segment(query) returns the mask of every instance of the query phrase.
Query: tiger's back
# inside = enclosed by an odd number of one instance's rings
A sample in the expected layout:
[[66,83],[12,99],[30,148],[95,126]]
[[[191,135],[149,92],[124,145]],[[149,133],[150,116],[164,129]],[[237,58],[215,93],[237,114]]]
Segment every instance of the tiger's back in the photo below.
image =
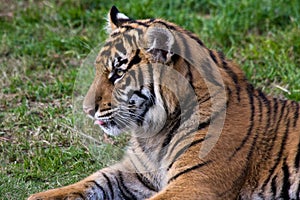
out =
[[299,103],[292,101],[272,98],[257,90],[247,81],[241,69],[218,52],[209,49],[193,34],[169,22],[160,19],[132,20],[113,7],[109,15],[110,36],[96,59],[96,77],[84,100],[84,109],[107,134],[117,135],[125,131],[131,131],[131,140],[125,157],[120,163],[101,170],[81,181],[72,185],[32,195],[29,199],[62,199],[66,198],[97,199],[263,199],[300,199],[299,181],[300,177],[300,134]]
[[[232,79],[232,84],[228,84],[228,96],[229,98],[226,119],[230,130],[224,130],[223,132],[235,132],[229,136],[229,140],[235,140],[233,143],[229,141],[231,148],[228,152],[227,160],[231,161],[235,157],[246,162],[242,168],[243,172],[236,180],[241,188],[240,199],[299,199],[300,169],[299,171],[300,147],[300,132],[299,109],[299,103],[294,101],[280,99],[268,96],[259,90],[253,88],[251,84],[246,81],[244,75],[239,72],[235,73],[236,67],[226,71]],[[223,55],[210,50],[210,54],[212,58],[220,67],[225,68],[228,61],[224,60]],[[235,65],[230,62],[230,66]],[[240,79],[234,78],[240,76]],[[224,127],[226,129],[226,121]]]
[[[242,168],[243,172],[237,177],[241,180],[238,185],[242,184],[240,195],[241,199],[299,199],[299,181],[300,177],[299,168],[299,121],[298,117],[299,113],[299,104],[293,101],[283,100],[265,96],[261,91],[249,89],[247,96],[249,100],[248,109],[248,113],[245,114],[242,109],[237,109],[234,113],[232,119],[228,116],[231,126],[234,119],[238,120],[242,119],[240,129],[235,134],[243,133],[241,138],[235,144],[235,149],[229,153],[228,159],[230,160],[235,157],[246,162]],[[240,123],[236,123],[232,128],[238,128]],[[241,116],[246,114],[248,121]],[[240,111],[240,115],[235,113]],[[230,107],[227,113],[230,113]],[[247,126],[244,125],[247,121]]]

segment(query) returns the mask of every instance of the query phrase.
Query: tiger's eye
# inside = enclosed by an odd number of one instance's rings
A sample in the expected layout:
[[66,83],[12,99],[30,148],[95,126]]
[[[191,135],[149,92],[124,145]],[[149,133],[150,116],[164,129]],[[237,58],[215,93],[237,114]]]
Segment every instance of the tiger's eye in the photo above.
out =
[[122,76],[124,73],[124,71],[120,69],[118,69],[116,73],[118,76]]

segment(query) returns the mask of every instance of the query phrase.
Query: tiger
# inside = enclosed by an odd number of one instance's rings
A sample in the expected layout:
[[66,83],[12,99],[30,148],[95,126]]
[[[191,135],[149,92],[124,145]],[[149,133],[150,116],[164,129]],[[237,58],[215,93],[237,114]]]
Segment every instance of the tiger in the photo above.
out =
[[223,53],[207,48],[197,36],[173,23],[160,19],[149,19],[135,20],[120,12],[114,5],[108,13],[108,38],[99,53],[95,61],[96,74],[83,102],[83,111],[108,135],[116,136],[128,132],[130,137],[124,158],[116,164],[100,170],[75,184],[31,195],[27,200],[56,199],[146,199],[154,200],[173,199],[204,199],[208,200],[223,199],[296,199],[300,199],[300,133],[299,102],[276,98],[265,94],[259,89],[254,88],[238,65],[226,58]]

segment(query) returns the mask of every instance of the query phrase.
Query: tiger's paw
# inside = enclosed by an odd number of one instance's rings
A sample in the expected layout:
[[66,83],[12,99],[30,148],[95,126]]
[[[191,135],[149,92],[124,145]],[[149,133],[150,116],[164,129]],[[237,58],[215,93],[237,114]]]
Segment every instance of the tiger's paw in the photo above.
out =
[[55,195],[55,194],[48,196],[50,195],[45,192],[41,192],[43,193],[39,193],[31,195],[27,200],[83,200],[85,199],[82,195],[78,194],[62,195]]
[[50,190],[34,194],[30,196],[27,200],[100,200],[105,199],[104,196],[105,195],[103,192],[102,188],[99,188],[99,186],[96,186],[90,183],[86,183],[88,184],[76,185],[76,184],[69,186]]
[[94,199],[92,198],[85,198],[85,195],[79,192],[60,191],[58,190],[60,189],[53,189],[55,190],[51,190],[34,194],[30,196],[27,200],[79,200],[90,199]]

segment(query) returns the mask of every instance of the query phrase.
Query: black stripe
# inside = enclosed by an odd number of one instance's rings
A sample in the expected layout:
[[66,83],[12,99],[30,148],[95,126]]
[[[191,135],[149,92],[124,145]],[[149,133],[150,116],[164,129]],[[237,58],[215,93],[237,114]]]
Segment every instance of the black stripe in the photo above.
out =
[[[78,192],[76,192],[72,193],[72,194],[80,196],[82,199],[85,199],[85,196],[82,194]],[[65,196],[64,200],[68,200],[70,198],[66,197]],[[39,197],[38,199],[40,199]]]
[[[167,121],[171,121],[169,123],[169,127],[166,129],[170,129],[165,137],[163,142],[159,153],[158,160],[161,160],[166,153],[168,149],[167,146],[169,147],[171,146],[168,146],[170,142],[174,136],[177,130],[180,126],[181,124],[181,120],[176,118],[179,117],[180,119],[180,109],[176,109],[178,110],[171,114],[172,115],[176,117],[170,117],[172,118]],[[177,113],[179,114],[176,114]]]
[[259,107],[259,122],[262,123],[263,108],[263,106],[262,108],[263,104],[262,100],[259,96],[255,96],[258,101]]
[[155,18],[149,18],[151,19],[147,19],[145,24],[149,26],[149,24],[156,20]]
[[271,185],[272,199],[275,199],[277,192],[277,182],[276,184],[277,175],[276,175],[272,178]]
[[194,80],[193,75],[191,71],[191,67],[190,63],[184,60],[185,63],[187,67],[187,72],[188,70],[187,75],[187,77],[186,77],[189,82],[190,86],[192,87],[193,91],[195,91]]
[[228,108],[229,104],[229,103],[233,102],[230,100],[232,93],[231,89],[229,88],[231,87],[226,86],[227,96],[226,100],[227,98],[226,105]]
[[290,112],[290,106],[287,101],[288,100],[281,100],[281,105],[283,106],[283,110],[286,111],[286,114],[283,121],[286,121],[289,116]]
[[[87,182],[87,183],[91,182],[90,183],[94,184],[97,188],[101,190],[103,194],[103,198],[106,199],[107,199],[107,196],[105,191],[103,187],[98,184],[95,180],[91,180]],[[86,198],[82,196],[84,195],[80,195],[84,200]]]
[[131,192],[125,184],[124,181],[123,176],[121,172],[119,172],[118,177],[119,175],[121,187],[124,189],[129,196],[131,200],[133,200],[137,199],[135,195]]
[[295,157],[294,166],[297,170],[299,169],[300,161],[300,141],[298,141],[298,145],[297,152]]
[[[162,147],[163,148],[167,146],[170,142],[174,136],[174,134],[176,131],[180,126],[180,124],[181,124],[179,119],[177,119],[176,122],[172,123],[172,128],[168,133],[163,142]],[[179,114],[180,116],[180,113]]]
[[116,74],[116,70],[113,70],[113,74],[109,79],[109,81],[113,84],[114,84],[116,80],[121,78],[122,77]]
[[150,96],[151,95],[149,99],[150,103],[148,106],[150,107],[151,106],[155,105],[156,93],[155,95],[154,85],[155,84],[151,83],[149,85]]
[[[276,98],[274,98],[272,99],[274,104],[273,107],[273,123],[275,124],[277,120],[276,121],[278,110],[278,103]],[[280,115],[281,113],[280,117],[282,117],[282,113],[283,114],[281,111]]]
[[140,173],[136,173],[136,175],[137,179],[141,182],[143,186],[152,191],[158,192],[160,190],[154,186],[149,180],[149,179],[142,174]]
[[203,122],[198,125],[198,130],[200,130],[205,128],[210,125],[211,121],[212,120],[208,120],[208,121]]
[[[162,91],[164,90],[162,89],[163,85],[161,84],[159,84],[159,93],[161,96],[161,98],[163,102],[164,109],[166,113],[167,117],[169,115],[169,111],[167,107],[167,103],[165,98],[164,97]],[[162,77],[163,76],[160,76],[160,80]]]
[[130,200],[130,197],[129,199],[123,190],[120,185],[120,181],[119,183],[118,179],[116,179],[117,181],[116,180],[118,187],[118,188],[120,192],[121,193],[117,196],[121,195],[121,199]]
[[117,176],[116,178],[118,186],[122,196],[125,200],[137,200],[136,196],[132,193],[130,191],[124,183],[124,180],[121,172],[119,171]]
[[[136,95],[140,98],[145,100],[149,100],[147,99],[149,98],[140,91],[135,91],[131,94],[134,95],[135,94]],[[143,88],[143,86],[141,86],[140,90],[144,89]]]
[[[126,31],[134,29],[137,29],[132,27],[133,26],[128,25],[124,25],[120,28],[125,28],[126,30]],[[123,31],[122,33],[124,33]],[[120,33],[121,33],[121,32],[120,31]]]
[[294,112],[295,112],[294,120],[293,125],[295,127],[296,127],[298,119],[299,119],[299,103],[298,103],[294,101],[292,101],[292,105],[293,103],[296,107]]
[[[179,156],[180,156],[188,149],[194,146],[195,145],[196,145],[203,142],[205,139],[203,138],[201,139],[196,140],[191,143],[186,145],[178,151],[172,160],[167,169],[167,170],[171,170],[170,169],[175,162]],[[173,147],[174,149],[174,146]],[[172,155],[172,152],[171,153]]]
[[[269,169],[269,174],[267,178],[264,182],[262,186],[262,191],[264,191],[266,186],[270,180],[282,158],[283,152],[286,145],[286,142],[289,130],[290,120],[288,119],[287,121],[285,133],[284,133],[281,144],[279,151],[277,155],[277,159],[276,159],[274,164],[270,170]],[[275,132],[276,136],[278,133]]]
[[[289,107],[287,111],[285,108],[286,108],[286,101],[281,101],[280,104],[281,102],[281,107],[279,119],[277,121],[276,126],[274,130],[274,133],[278,133],[278,130],[281,124],[282,119],[283,117],[284,112],[285,114],[283,122],[285,122],[289,113]],[[274,140],[276,140],[277,134],[275,134],[275,136]],[[270,145],[270,147],[273,147],[273,145]],[[275,142],[271,143],[274,144],[274,143]]]
[[141,34],[142,30],[138,28],[132,27],[131,25],[125,24],[127,25],[123,25],[119,28],[122,28],[127,29],[125,31],[123,30],[117,32],[113,32],[110,36],[110,37],[114,38],[120,35],[125,33],[127,31],[134,29]]
[[[272,127],[276,126],[275,127],[270,134],[271,134],[274,136],[270,139],[268,138],[270,141],[267,149],[266,152],[270,152],[273,147],[275,142],[277,138],[278,133],[277,132],[282,120],[284,112],[284,106],[282,106],[280,112],[278,120],[277,118],[278,112],[278,100],[275,98],[274,98],[272,99],[274,104],[273,107],[273,122]],[[277,121],[275,120],[277,119]]]
[[204,43],[192,33],[186,30],[184,32],[189,36],[191,36],[189,37],[196,41],[199,45],[204,47]]
[[[250,159],[254,151],[256,146],[256,142],[258,138],[259,134],[259,127],[257,127],[255,133],[253,141],[251,145],[251,147],[248,153],[247,157],[248,163],[250,160],[252,159]],[[259,107],[259,120],[257,120],[261,123],[262,121],[262,117],[263,119],[262,114],[263,110],[262,105],[262,100],[260,96],[253,96],[257,99]],[[247,165],[247,166],[251,166],[249,165],[251,164]]]
[[220,52],[218,52],[220,57],[222,61],[222,66],[225,70],[226,72],[233,81],[235,86],[235,89],[238,101],[240,101],[240,92],[241,88],[240,88],[237,74],[232,70],[228,66],[228,64],[223,55],[224,54],[220,54]]
[[120,58],[122,57],[118,57],[118,60],[119,62],[117,67],[119,67],[123,65],[123,64],[127,64],[128,63],[128,59],[127,58],[125,59]]
[[209,161],[202,163],[200,163],[194,166],[188,168],[182,171],[175,175],[171,178],[169,179],[168,183],[172,182],[173,181],[180,176],[187,173],[200,168],[212,162],[211,161],[210,159]]
[[[191,130],[182,137],[177,140],[177,141],[172,143],[173,145],[171,149],[167,151],[169,151],[170,152],[168,156],[171,155],[177,145],[182,141],[187,138],[192,134],[196,132],[198,130],[204,129],[205,128],[210,125],[210,121],[212,120],[208,120],[208,121],[200,123],[196,129],[193,129]],[[167,167],[169,168],[172,166]]]
[[212,62],[209,61],[209,59],[204,59],[201,65],[201,66],[203,70],[201,71],[205,74],[201,74],[205,81],[208,81],[213,84],[222,88],[223,88],[223,85],[220,83],[219,82],[213,74],[213,70],[214,70],[212,66],[211,65]]
[[232,79],[234,82],[234,83],[238,84],[238,75],[229,67],[225,56],[223,52],[221,51],[217,51],[217,53],[222,62],[222,66],[226,71]]
[[140,125],[142,125],[144,121],[145,118],[144,118],[146,114],[153,105],[153,101],[154,102],[152,97],[151,95],[149,99],[146,95],[145,95],[141,93],[142,89],[143,89],[144,85],[143,87],[142,85],[140,89],[141,91],[136,91],[133,93],[135,94],[141,98],[143,98],[145,100],[139,107],[139,109],[143,107],[145,107],[143,111],[140,115],[140,116],[137,120],[137,124]]
[[290,175],[288,166],[286,162],[286,158],[285,157],[284,162],[282,167],[283,175],[283,181],[281,193],[281,197],[284,199],[290,199],[289,196],[289,190],[291,185],[290,184],[289,177]]
[[[164,140],[161,148],[163,149],[169,144],[173,137],[176,130],[180,127],[181,123],[181,110],[178,106],[174,112],[170,114],[170,118],[168,119],[169,123],[169,125],[168,129],[171,128],[171,129],[172,130],[168,131],[167,135]],[[168,123],[167,121],[166,124]]]
[[132,58],[127,66],[127,69],[125,70],[129,70],[133,65],[140,63],[141,59],[140,55],[139,57],[140,50],[138,50],[140,49],[136,50],[134,57]]
[[102,173],[103,177],[106,179],[109,191],[109,194],[112,194],[110,195],[112,200],[113,198],[114,200],[114,192],[111,181],[107,175],[103,172]]
[[114,32],[109,36],[113,38],[114,38],[121,34],[121,32]]
[[[103,109],[100,108],[101,113],[102,112],[111,110],[111,108],[107,108]],[[109,114],[111,114],[110,112]]]
[[[211,99],[212,98],[214,98],[210,96],[212,95],[208,93],[207,92],[204,96],[200,97],[198,103],[199,105],[204,103]],[[215,95],[214,96],[215,98]]]
[[270,102],[269,100],[261,90],[257,90],[258,92],[258,96],[262,99],[264,104],[267,108],[267,114],[266,112],[267,120],[265,126],[265,131],[263,132],[267,133],[268,128],[270,127],[271,115],[270,117],[271,113],[271,107]]
[[209,50],[209,53],[212,59],[215,63],[215,64],[219,65],[219,64],[215,55],[213,51],[211,50]]
[[148,23],[154,21],[154,19],[149,19],[149,21],[148,21],[145,23],[144,23],[140,21],[133,21],[132,24],[137,24],[141,26],[148,27],[150,26],[146,23]]
[[151,106],[155,104],[156,94],[155,95],[154,85],[154,81],[153,70],[153,66],[151,65],[147,65],[147,71],[149,74],[150,80],[151,78],[149,85],[150,94],[151,94],[150,100],[152,103],[152,105]]
[[230,157],[230,159],[235,156],[238,151],[240,151],[249,139],[252,133],[253,128],[254,124],[254,119],[255,109],[253,95],[253,86],[249,84],[247,87],[247,91],[249,100],[251,114],[250,119],[250,124],[248,128],[247,134],[246,135],[239,146],[238,146],[234,152]]

